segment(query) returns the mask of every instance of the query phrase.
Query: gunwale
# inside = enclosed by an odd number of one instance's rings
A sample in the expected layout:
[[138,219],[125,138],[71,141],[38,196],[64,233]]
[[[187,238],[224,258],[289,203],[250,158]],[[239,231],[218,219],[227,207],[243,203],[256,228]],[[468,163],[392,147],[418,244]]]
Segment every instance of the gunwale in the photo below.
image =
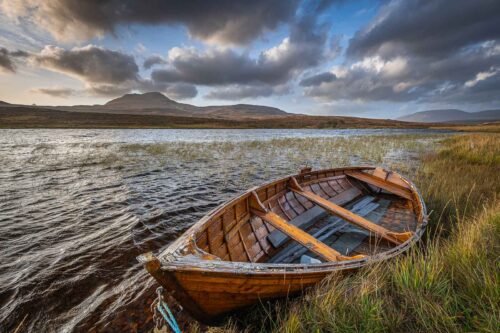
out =
[[[236,203],[245,200],[246,206],[245,214],[251,216],[250,200],[255,200],[263,206],[257,194],[264,188],[270,209],[272,200],[279,195],[286,195],[288,181],[295,177],[301,181],[304,187],[306,182],[311,183],[326,178],[318,176],[331,174],[347,179],[346,171],[371,171],[376,172],[378,168],[371,166],[359,166],[302,172],[274,180],[253,188],[218,206],[203,217],[156,257],[151,253],[144,254],[138,258],[144,265],[146,269],[168,292],[172,292],[175,299],[196,319],[207,324],[215,324],[228,314],[264,300],[290,296],[300,293],[304,290],[315,285],[334,272],[349,273],[367,264],[389,259],[403,253],[422,237],[428,222],[428,218],[425,204],[416,186],[408,179],[396,173],[384,170],[386,181],[390,174],[397,176],[396,182],[406,184],[413,200],[400,198],[406,202],[410,202],[409,208],[403,207],[406,211],[411,210],[416,219],[415,229],[411,237],[401,243],[376,254],[350,260],[329,261],[317,264],[284,263],[252,262],[245,247],[249,262],[237,261],[228,261],[201,250],[196,244],[201,230],[205,231],[208,243],[210,223],[214,225],[219,221],[222,228],[217,231],[225,233],[229,230],[224,230],[223,217],[226,209],[232,209],[236,221],[230,228],[238,227]],[[334,190],[339,195],[347,192],[349,187],[336,182],[345,192]],[[353,179],[357,186],[347,180],[352,187],[369,185]],[[275,193],[269,198],[269,186],[274,186]],[[239,227],[244,226],[247,221],[251,228],[253,224],[249,217]],[[226,243],[228,259],[232,260],[228,243]],[[270,233],[268,225],[261,219],[264,228]],[[282,187],[285,182],[284,191],[277,191],[278,187]],[[237,230],[234,234],[239,234],[242,243],[241,231]],[[206,245],[211,252],[210,242]],[[218,216],[220,220],[212,220]],[[390,219],[396,219],[393,214]],[[256,244],[261,242],[256,238]]]
[[206,275],[227,273],[231,274],[235,273],[263,277],[267,274],[275,275],[282,274],[301,275],[305,273],[320,273],[354,269],[376,261],[386,260],[402,253],[419,240],[424,232],[428,222],[426,206],[418,189],[408,178],[396,173],[392,173],[398,176],[407,184],[414,197],[414,201],[417,205],[417,225],[412,237],[400,244],[386,251],[360,259],[341,261],[327,262],[312,265],[308,264],[290,263],[242,262],[211,260],[202,260],[186,257],[186,253],[181,253],[181,250],[189,246],[193,246],[200,251],[194,240],[194,235],[202,230],[210,220],[224,214],[224,208],[228,207],[249,197],[253,191],[257,192],[260,189],[281,183],[292,177],[302,178],[306,175],[310,176],[309,182],[316,180],[318,174],[324,174],[351,171],[376,170],[376,166],[355,166],[316,170],[303,174],[292,174],[263,184],[252,188],[215,208],[204,216],[158,256],[162,271],[195,272],[206,270]]

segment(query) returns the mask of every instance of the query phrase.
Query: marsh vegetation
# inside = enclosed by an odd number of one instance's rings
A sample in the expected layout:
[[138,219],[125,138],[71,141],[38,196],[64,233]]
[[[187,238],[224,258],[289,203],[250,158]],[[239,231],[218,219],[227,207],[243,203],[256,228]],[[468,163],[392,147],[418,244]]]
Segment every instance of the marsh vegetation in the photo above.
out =
[[[92,331],[112,327],[122,331],[152,329],[149,308],[156,286],[136,260],[137,255],[147,251],[160,251],[207,212],[223,202],[254,185],[293,173],[306,164],[316,169],[356,164],[375,164],[399,171],[417,182],[432,213],[432,225],[425,243],[408,256],[343,279],[335,276],[302,298],[256,308],[247,318],[233,318],[223,330],[273,331],[378,331],[486,330],[498,324],[498,273],[494,274],[498,249],[498,216],[494,207],[499,190],[499,138],[497,134],[473,134],[458,136],[436,132],[388,135],[358,131],[339,136],[332,132],[308,131],[294,137],[286,132],[223,132],[213,140],[213,131],[181,133],[183,137],[211,135],[209,139],[194,141],[178,140],[172,131],[98,131],[94,130],[46,131],[13,130],[0,133],[0,178],[5,189],[0,195],[2,246],[2,261],[9,263],[0,274],[0,296],[10,301],[0,317],[2,330],[11,331],[30,313],[23,324],[26,329],[48,331],[63,327],[69,330]],[[33,293],[43,296],[35,307]],[[250,134],[257,136],[242,140]]]
[[500,136],[496,134],[472,134],[443,139],[434,151],[421,151],[418,168],[407,170],[420,188],[431,212],[430,228],[424,241],[407,255],[394,260],[369,266],[350,276],[333,275],[325,282],[299,299],[270,303],[255,307],[251,315],[231,318],[224,328],[210,328],[211,332],[259,331],[290,332],[496,332],[500,324],[500,285],[499,264],[500,242],[500,205],[498,196],[500,192]]

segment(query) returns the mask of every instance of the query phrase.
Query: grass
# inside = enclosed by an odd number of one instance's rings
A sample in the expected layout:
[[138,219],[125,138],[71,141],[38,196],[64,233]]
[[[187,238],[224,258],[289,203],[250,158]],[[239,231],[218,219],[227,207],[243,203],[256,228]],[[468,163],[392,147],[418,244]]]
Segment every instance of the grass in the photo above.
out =
[[431,124],[412,123],[393,120],[334,116],[324,116],[290,115],[279,117],[248,118],[244,117],[228,118],[209,118],[172,115],[124,114],[85,112],[70,112],[41,107],[21,106],[2,106],[0,110],[0,128],[176,128],[180,129],[185,128],[205,128],[209,129],[230,128],[341,128],[429,128]]
[[268,180],[294,172],[307,163],[317,169],[356,164],[370,164],[381,165],[404,173],[417,183],[432,214],[426,239],[405,256],[369,267],[349,276],[333,275],[326,281],[300,299],[286,300],[257,307],[243,317],[232,317],[224,327],[205,328],[193,323],[190,331],[208,330],[212,332],[269,332],[435,332],[496,332],[500,324],[499,256],[500,250],[500,206],[498,195],[500,191],[500,135],[493,133],[475,133],[458,136],[428,135],[367,136],[281,139],[266,141],[192,143],[188,142],[158,143],[154,144],[78,143],[73,145],[41,144],[34,149],[30,147],[19,147],[23,154],[0,155],[0,162],[30,165],[49,170],[80,168],[89,174],[116,174],[118,170],[127,176],[159,168],[164,176],[176,176],[181,172],[200,180],[219,178],[231,180],[231,185],[221,184],[224,190],[241,191]]
[[208,328],[210,332],[345,332],[497,332],[500,325],[500,203],[498,199],[500,179],[500,136],[493,134],[472,134],[445,139],[439,152],[424,154],[420,167],[413,176],[432,212],[427,239],[404,256],[391,261],[375,264],[347,277],[335,273],[325,282],[299,299],[259,306],[243,318],[231,318],[223,328]]
[[443,126],[436,126],[433,128],[438,129],[453,130],[457,131],[466,132],[475,132],[496,133],[500,133],[500,122],[496,122],[476,124],[465,125]]

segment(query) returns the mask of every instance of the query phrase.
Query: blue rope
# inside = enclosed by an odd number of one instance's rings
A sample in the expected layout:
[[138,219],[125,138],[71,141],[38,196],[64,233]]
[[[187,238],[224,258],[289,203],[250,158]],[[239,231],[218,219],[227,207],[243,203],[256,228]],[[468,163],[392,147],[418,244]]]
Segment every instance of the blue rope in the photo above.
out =
[[161,287],[157,289],[158,297],[157,309],[162,315],[167,324],[168,324],[173,331],[175,333],[182,333],[176,320],[171,311],[166,303],[162,300],[161,295],[162,288]]

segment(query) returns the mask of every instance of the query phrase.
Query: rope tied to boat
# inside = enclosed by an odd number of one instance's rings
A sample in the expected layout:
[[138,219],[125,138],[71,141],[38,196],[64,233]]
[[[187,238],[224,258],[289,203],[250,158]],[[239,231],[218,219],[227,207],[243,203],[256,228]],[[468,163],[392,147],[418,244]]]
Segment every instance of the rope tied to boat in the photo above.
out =
[[[163,293],[163,287],[159,287],[155,290],[158,296],[156,300],[152,303],[151,307],[153,312],[153,321],[155,322],[156,328],[161,329],[162,325],[162,321],[165,321],[174,333],[182,333],[176,320],[174,316],[169,308],[167,304],[164,300],[162,295]],[[158,311],[162,315],[158,317]]]

